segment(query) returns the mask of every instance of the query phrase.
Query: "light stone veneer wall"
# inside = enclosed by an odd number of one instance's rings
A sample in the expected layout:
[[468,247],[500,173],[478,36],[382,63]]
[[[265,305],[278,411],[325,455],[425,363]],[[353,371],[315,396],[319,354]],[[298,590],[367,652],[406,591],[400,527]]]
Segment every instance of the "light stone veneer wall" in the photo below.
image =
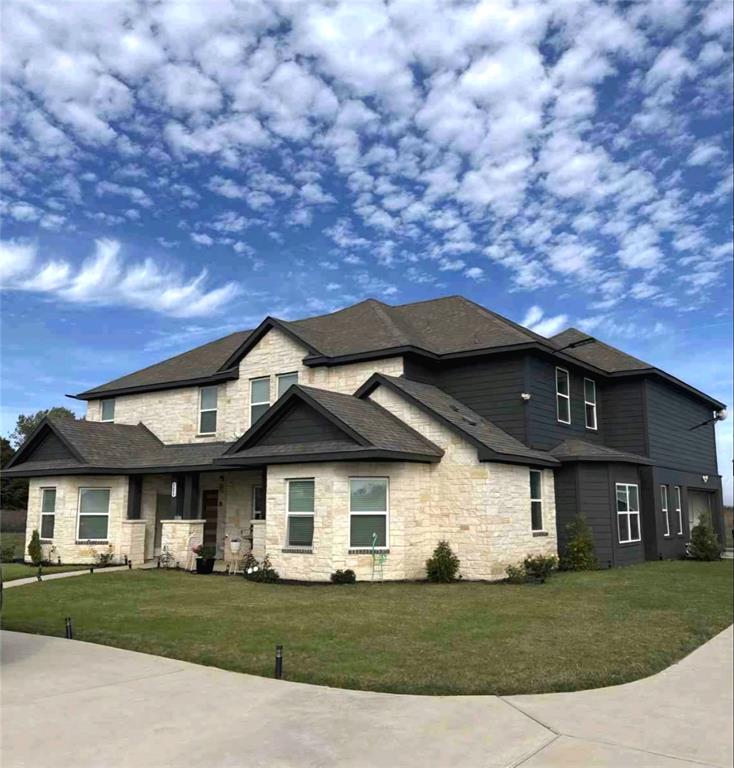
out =
[[122,560],[123,531],[122,525],[127,513],[128,478],[124,476],[81,475],[64,477],[32,478],[29,484],[29,490],[25,552],[25,559],[29,562],[27,547],[34,529],[40,530],[42,488],[56,488],[56,498],[54,537],[51,543],[44,544],[44,555],[56,563],[60,557],[61,563],[80,564],[96,563],[98,554],[109,551],[108,545],[103,543],[89,544],[76,542],[79,496],[79,488],[110,488],[110,498],[108,532],[108,541],[116,561]]
[[195,556],[192,549],[203,542],[204,520],[190,520],[170,519],[161,521],[162,529],[162,550],[168,552],[172,555],[174,566],[192,571],[195,567]]
[[[259,341],[240,363],[238,380],[220,383],[218,391],[218,414],[216,435],[198,436],[199,410],[199,387],[190,387],[115,397],[115,422],[123,424],[143,423],[165,443],[209,442],[216,440],[233,440],[243,434],[250,426],[250,382],[252,378],[270,377],[271,404],[277,399],[277,374],[297,372],[301,384],[352,394],[372,373],[377,371],[396,376],[402,375],[404,368],[402,358],[398,357],[340,366],[310,368],[303,365],[303,358],[309,353],[306,348],[275,327]],[[86,419],[99,422],[101,416],[101,400],[88,401]]]
[[[440,463],[426,464],[400,462],[320,463],[268,467],[266,550],[283,578],[326,581],[335,569],[352,568],[360,580],[372,579],[372,556],[349,553],[349,478],[355,476],[387,476],[390,481],[389,551],[383,570],[384,580],[424,578],[426,561],[440,539],[447,539],[461,561],[461,575],[468,579],[504,579],[507,564],[516,563],[530,553],[556,554],[554,489],[552,470],[543,471],[543,510],[547,536],[534,535],[531,529],[530,512],[529,468],[525,466],[477,461],[476,448],[392,391],[379,386],[371,397],[446,451]],[[287,478],[315,478],[314,544],[312,553],[285,552]]]

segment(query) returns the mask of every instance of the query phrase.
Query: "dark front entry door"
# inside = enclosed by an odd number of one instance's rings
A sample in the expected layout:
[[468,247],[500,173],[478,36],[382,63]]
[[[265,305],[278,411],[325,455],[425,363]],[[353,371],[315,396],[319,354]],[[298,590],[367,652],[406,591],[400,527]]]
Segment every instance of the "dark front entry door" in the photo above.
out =
[[688,495],[688,505],[689,533],[693,528],[702,518],[707,517],[712,523],[713,505],[713,494],[710,492],[689,490]]
[[218,490],[204,490],[202,496],[202,516],[205,521],[203,537],[203,543],[206,545],[216,546],[217,539],[218,501]]
[[161,548],[162,528],[161,521],[165,519],[172,519],[171,504],[171,498],[170,494],[162,493],[158,493],[156,497],[156,513],[155,524],[154,547],[154,554],[160,554]]

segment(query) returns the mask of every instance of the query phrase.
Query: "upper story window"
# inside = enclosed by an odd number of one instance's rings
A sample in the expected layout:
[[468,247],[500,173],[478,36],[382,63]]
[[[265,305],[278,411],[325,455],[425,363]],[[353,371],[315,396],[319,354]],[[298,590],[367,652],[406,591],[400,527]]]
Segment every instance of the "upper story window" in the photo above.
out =
[[350,548],[388,548],[389,489],[387,477],[356,477],[350,479]]
[[270,405],[270,377],[263,377],[250,380],[250,426],[254,425],[268,409]]
[[56,492],[56,488],[43,488],[42,492],[40,538],[43,540],[50,540],[54,538],[55,518]]
[[533,531],[543,531],[542,500],[542,471],[530,469],[530,487],[531,509],[531,527]]
[[115,413],[115,399],[103,399],[101,402],[101,421],[112,422],[114,421]]
[[218,386],[209,386],[200,388],[199,419],[199,434],[204,435],[215,434],[217,429]]
[[661,503],[661,507],[664,525],[664,536],[670,536],[670,525],[668,503],[668,489],[667,485],[660,485]]
[[641,538],[639,497],[639,487],[635,484],[628,484],[616,483],[616,499],[619,543],[626,543],[639,542]]
[[585,425],[587,429],[593,430],[597,430],[598,426],[597,421],[597,395],[595,382],[585,377],[584,382],[585,418]]
[[570,395],[570,377],[567,370],[560,368],[556,368],[556,394],[557,420],[562,423],[571,424]]
[[277,395],[279,399],[288,389],[291,386],[298,383],[298,373],[296,372],[290,373],[278,374],[277,379]]
[[683,531],[682,503],[681,494],[681,490],[680,486],[674,486],[674,499],[678,525],[677,530],[678,535],[682,535]]

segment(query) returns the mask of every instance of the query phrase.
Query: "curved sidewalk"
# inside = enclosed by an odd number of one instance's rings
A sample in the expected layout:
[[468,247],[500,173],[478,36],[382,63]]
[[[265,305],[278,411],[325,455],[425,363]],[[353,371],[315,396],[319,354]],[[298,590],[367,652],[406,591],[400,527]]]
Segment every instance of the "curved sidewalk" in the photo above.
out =
[[79,768],[130,766],[242,767],[283,768],[293,766],[388,766],[400,768],[445,764],[459,768],[524,766],[531,768],[606,766],[657,768],[681,768],[685,766],[730,766],[732,762],[732,644],[734,633],[732,626],[680,662],[654,677],[618,687],[576,693],[527,696],[425,697],[340,690],[262,678],[82,642],[10,632],[0,632],[2,647],[2,766],[12,768],[47,762]]

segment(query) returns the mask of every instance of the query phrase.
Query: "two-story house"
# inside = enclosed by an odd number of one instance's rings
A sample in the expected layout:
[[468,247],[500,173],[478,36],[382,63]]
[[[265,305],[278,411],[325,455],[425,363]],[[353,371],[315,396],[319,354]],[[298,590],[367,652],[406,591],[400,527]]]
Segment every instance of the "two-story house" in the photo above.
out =
[[283,578],[325,581],[335,569],[353,568],[360,579],[372,578],[376,566],[384,579],[421,578],[426,560],[440,539],[447,539],[460,558],[465,579],[496,579],[528,553],[555,553],[563,547],[567,523],[583,513],[592,527],[600,563],[609,566],[683,555],[692,525],[706,512],[721,531],[721,479],[717,472],[714,425],[725,413],[723,404],[659,369],[572,328],[548,339],[459,296],[397,306],[369,300],[327,315],[295,321],[267,318],[254,330],[238,332],[76,395],[87,403],[86,420],[45,420],[15,456],[6,474],[30,478],[28,537],[37,528],[50,557],[67,562],[90,562],[106,546],[118,557],[141,563],[165,551],[183,565],[191,562],[190,547],[203,541],[225,555],[232,539],[245,539],[258,559],[267,554]]

